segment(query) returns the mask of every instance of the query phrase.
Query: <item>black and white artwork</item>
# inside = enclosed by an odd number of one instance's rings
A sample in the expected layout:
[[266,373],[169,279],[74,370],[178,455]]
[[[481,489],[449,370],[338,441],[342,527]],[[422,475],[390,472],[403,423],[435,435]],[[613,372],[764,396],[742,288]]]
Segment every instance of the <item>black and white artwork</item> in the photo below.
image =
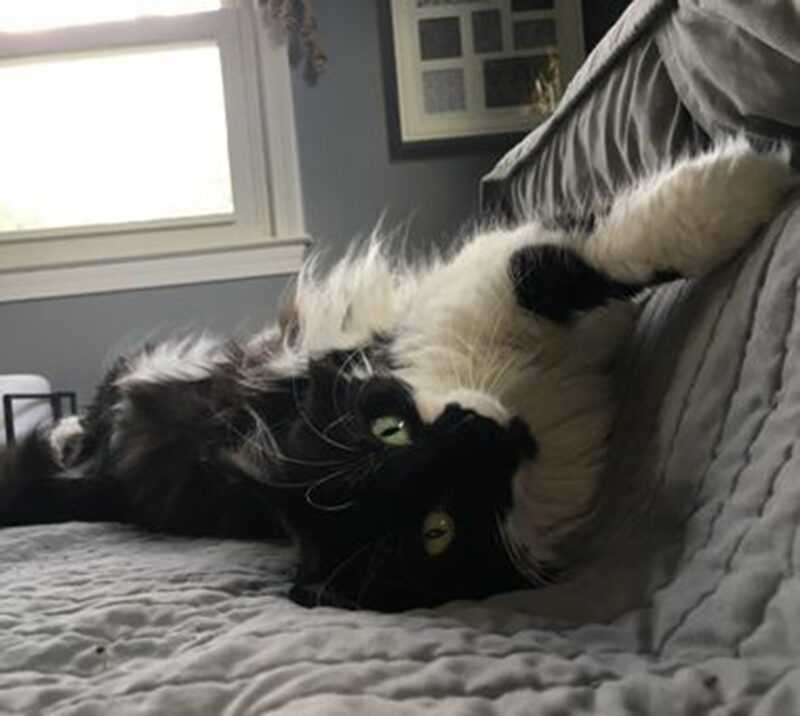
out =
[[393,108],[401,146],[528,131],[549,115],[560,97],[564,86],[583,58],[582,24],[579,0],[388,0],[391,10],[391,91],[395,93]]

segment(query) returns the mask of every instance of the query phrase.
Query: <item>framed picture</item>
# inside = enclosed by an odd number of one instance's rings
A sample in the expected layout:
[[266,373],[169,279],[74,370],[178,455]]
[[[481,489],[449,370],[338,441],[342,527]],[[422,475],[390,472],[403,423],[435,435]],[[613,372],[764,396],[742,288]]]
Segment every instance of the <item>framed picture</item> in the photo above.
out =
[[396,143],[403,149],[530,131],[552,111],[566,83],[579,66],[584,56],[581,0],[388,0],[391,30],[388,70],[389,105]]

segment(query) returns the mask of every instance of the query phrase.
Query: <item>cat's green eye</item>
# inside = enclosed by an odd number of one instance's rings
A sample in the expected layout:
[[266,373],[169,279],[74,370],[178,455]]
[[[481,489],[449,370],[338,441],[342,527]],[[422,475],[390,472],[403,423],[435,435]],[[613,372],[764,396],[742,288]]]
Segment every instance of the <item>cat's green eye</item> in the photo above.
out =
[[371,431],[373,435],[387,445],[396,446],[403,446],[410,445],[412,441],[409,429],[405,421],[399,416],[388,415],[376,418],[371,424]]
[[451,544],[455,536],[455,525],[451,516],[443,511],[436,510],[428,513],[423,522],[422,529],[423,543],[425,551],[430,557],[437,557],[447,551]]

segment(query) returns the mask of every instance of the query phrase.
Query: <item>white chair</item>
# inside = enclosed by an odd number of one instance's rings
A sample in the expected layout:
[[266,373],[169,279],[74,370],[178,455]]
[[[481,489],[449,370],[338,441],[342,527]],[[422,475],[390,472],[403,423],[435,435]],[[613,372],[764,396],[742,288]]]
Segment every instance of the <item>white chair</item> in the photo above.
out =
[[39,425],[47,425],[61,415],[61,401],[66,398],[69,402],[71,411],[75,413],[75,395],[68,393],[53,393],[49,382],[45,377],[38,375],[14,374],[10,375],[0,375],[0,400],[2,407],[0,414],[0,445],[6,444],[27,435]]

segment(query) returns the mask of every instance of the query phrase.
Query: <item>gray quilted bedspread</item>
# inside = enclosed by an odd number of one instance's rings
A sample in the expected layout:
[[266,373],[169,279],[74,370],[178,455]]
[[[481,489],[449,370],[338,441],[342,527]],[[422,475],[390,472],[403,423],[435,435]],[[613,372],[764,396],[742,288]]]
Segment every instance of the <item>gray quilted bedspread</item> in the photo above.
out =
[[299,609],[284,598],[290,555],[285,549],[245,543],[164,539],[105,524],[8,529],[0,533],[0,714],[412,714],[616,714],[800,714],[800,548],[796,548],[800,498],[800,324],[796,306],[800,260],[800,207],[776,219],[766,238],[742,258],[703,282],[670,285],[647,300],[634,344],[619,369],[623,401],[598,534],[611,534],[603,561],[565,586],[401,615]]

